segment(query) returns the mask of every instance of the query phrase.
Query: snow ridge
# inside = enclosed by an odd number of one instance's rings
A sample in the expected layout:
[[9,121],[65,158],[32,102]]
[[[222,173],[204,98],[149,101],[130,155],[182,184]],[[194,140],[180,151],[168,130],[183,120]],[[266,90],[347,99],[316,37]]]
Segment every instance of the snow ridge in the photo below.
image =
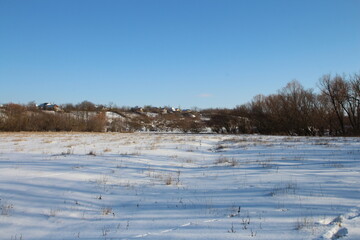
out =
[[[360,208],[353,208],[349,213],[337,216],[337,217],[329,221],[325,220],[321,221],[319,221],[319,224],[322,224],[327,229],[325,233],[319,238],[318,237],[319,240],[324,239],[336,240],[345,237],[347,237],[349,233],[348,227],[355,226],[360,226]],[[360,236],[360,231],[356,231],[353,235],[352,239],[356,239],[358,238],[353,238],[356,234],[356,236]]]

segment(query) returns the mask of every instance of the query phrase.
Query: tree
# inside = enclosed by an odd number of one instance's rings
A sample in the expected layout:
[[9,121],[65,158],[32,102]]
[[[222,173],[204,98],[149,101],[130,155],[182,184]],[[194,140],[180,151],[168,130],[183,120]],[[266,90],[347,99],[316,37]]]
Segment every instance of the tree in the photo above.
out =
[[336,76],[332,79],[330,75],[328,74],[329,75],[324,75],[320,80],[320,88],[325,97],[326,95],[332,106],[334,113],[335,113],[339,123],[339,125],[341,129],[341,133],[345,134],[345,117],[344,112],[342,107],[346,92],[345,88],[346,88],[345,84],[343,80],[340,76]]
[[[340,126],[341,132],[343,134],[349,133],[352,134],[359,134],[360,132],[360,78],[358,74],[355,74],[347,79],[346,76],[337,75],[333,78],[329,75],[324,75],[320,80],[320,88],[323,94],[329,98],[327,99],[331,102],[332,108],[337,117],[338,122]],[[353,131],[349,131],[350,128]]]
[[282,115],[284,127],[286,128],[289,133],[294,133],[300,135],[306,135],[310,134],[308,129],[314,125],[313,117],[315,106],[315,97],[311,89],[307,90],[297,81],[295,80],[287,84],[279,93],[281,101],[280,104],[282,107],[281,115]]
[[349,84],[348,105],[348,109],[347,114],[348,112],[350,122],[354,130],[354,134],[360,134],[360,75],[356,74],[354,74],[354,75],[350,77]]
[[95,103],[94,105],[92,102],[86,101],[84,101],[76,105],[76,107],[78,110],[85,111],[95,111],[96,109]]

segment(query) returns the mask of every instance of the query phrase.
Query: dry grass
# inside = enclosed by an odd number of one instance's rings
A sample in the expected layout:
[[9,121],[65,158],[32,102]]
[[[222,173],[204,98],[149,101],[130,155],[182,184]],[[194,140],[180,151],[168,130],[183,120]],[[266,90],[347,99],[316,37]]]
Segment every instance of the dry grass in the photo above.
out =
[[13,204],[10,204],[6,202],[5,202],[1,204],[0,207],[1,215],[5,216],[9,216],[14,207]]
[[238,165],[240,163],[234,158],[230,158],[222,156],[219,157],[219,158],[215,160],[215,165],[221,165],[230,166],[234,167]]
[[309,229],[314,229],[315,225],[314,219],[312,218],[305,217],[301,219],[297,219],[296,223],[295,224],[295,228],[296,230]]
[[95,156],[97,155],[95,151],[96,150],[90,150],[88,154],[86,155]]
[[113,150],[109,148],[105,148],[103,151],[104,153],[109,152],[111,152]]
[[105,207],[101,209],[102,215],[105,215],[114,214],[111,207]]

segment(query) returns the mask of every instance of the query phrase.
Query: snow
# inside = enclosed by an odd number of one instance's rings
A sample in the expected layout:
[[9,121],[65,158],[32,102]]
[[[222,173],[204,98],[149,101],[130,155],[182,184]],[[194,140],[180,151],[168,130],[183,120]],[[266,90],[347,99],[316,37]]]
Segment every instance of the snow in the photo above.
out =
[[0,239],[146,239],[301,239],[360,239],[360,138],[296,137],[241,135],[135,133],[131,134],[109,133],[0,133]]
[[107,111],[106,113],[105,111],[105,114],[107,118],[107,119],[111,120],[115,119],[119,119],[123,120],[126,118],[117,113],[113,112],[111,112]]

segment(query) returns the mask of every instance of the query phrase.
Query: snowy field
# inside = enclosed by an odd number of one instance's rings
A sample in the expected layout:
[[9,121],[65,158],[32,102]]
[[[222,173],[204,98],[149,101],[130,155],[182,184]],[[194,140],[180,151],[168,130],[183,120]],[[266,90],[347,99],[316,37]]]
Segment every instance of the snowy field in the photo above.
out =
[[197,135],[142,133],[127,134],[109,133],[0,133],[0,239],[18,240],[83,239],[145,239],[187,239],[191,240],[250,239],[278,240],[283,239],[360,239],[360,138],[294,137],[227,135]]

